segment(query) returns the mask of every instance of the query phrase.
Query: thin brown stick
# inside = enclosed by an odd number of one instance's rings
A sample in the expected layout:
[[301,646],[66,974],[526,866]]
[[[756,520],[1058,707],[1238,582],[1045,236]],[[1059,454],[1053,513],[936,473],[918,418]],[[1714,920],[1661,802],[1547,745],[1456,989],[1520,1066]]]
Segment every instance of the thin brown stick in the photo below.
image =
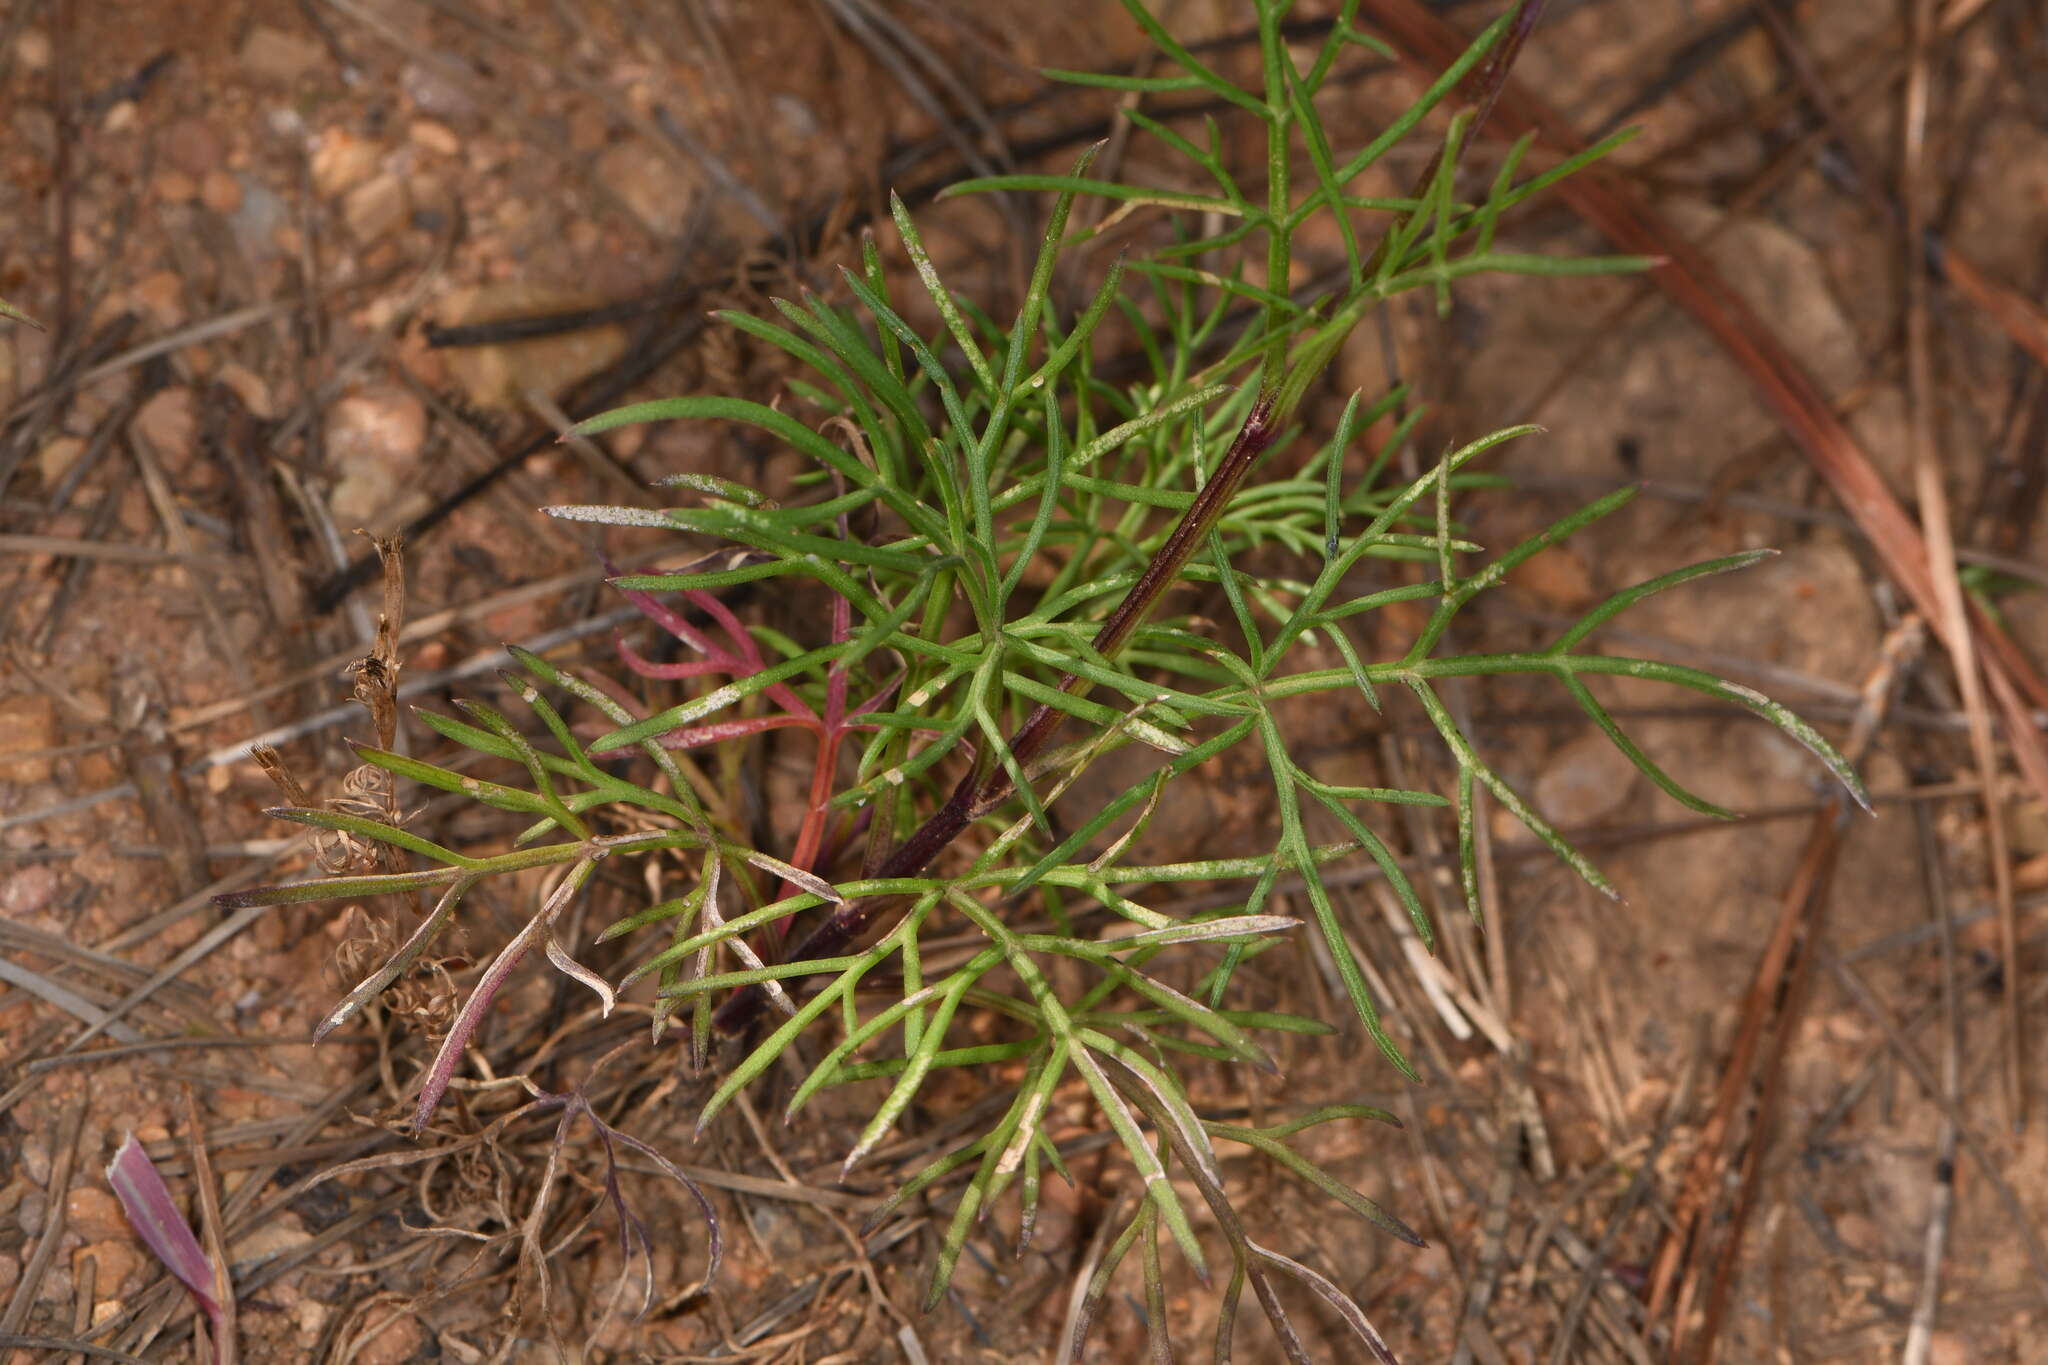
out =
[[2042,367],[2048,368],[2048,313],[2032,300],[1992,279],[1965,258],[1951,251],[1943,250],[1938,255],[1938,264],[1947,281],[1997,325],[2013,343],[2023,349]]
[[161,550],[145,546],[69,537],[29,534],[0,534],[0,554],[45,554],[61,558],[93,559],[140,564],[170,563],[217,568],[228,566],[233,562],[229,557],[214,554]]
[[238,1354],[238,1335],[236,1329],[236,1303],[222,1227],[218,1190],[209,1159],[204,1126],[195,1093],[188,1083],[183,1090],[194,1182],[199,1208],[201,1232],[213,1272],[213,1296],[221,1311],[213,1325],[217,1332],[214,1357],[215,1365],[236,1365]]
[[[1955,1200],[1954,1168],[1958,1142],[1956,1124],[1945,1115],[1940,1123],[1927,1224],[1923,1240],[1921,1277],[1907,1336],[1901,1352],[1901,1365],[1927,1365],[1938,1310],[1941,1273]],[[1921,862],[1934,924],[1939,929],[1942,1032],[1941,1081],[1951,1106],[1960,1101],[1961,1037],[1954,917],[1946,891],[1939,845],[1932,820],[1924,807],[1915,807],[1914,815]]]
[[2024,1123],[2027,1105],[2023,1040],[2018,1009],[2021,986],[2011,859],[2003,809],[1997,795],[1997,755],[1972,637],[1973,625],[1959,577],[1941,455],[1936,448],[1936,397],[1927,274],[1917,252],[1926,228],[1926,131],[1933,77],[1930,50],[1935,0],[1912,0],[1909,33],[1910,61],[1902,122],[1901,193],[1904,200],[1907,247],[1906,273],[1907,433],[1922,527],[1939,612],[1934,617],[1953,659],[1980,785],[2006,981],[2003,996],[2004,1093],[2009,1119],[2016,1128]]
[[[1671,1225],[1653,1260],[1647,1304],[1652,1321],[1671,1306],[1670,1347],[1672,1358],[1710,1363],[1748,1216],[1782,1081],[1784,1056],[1803,1009],[1815,946],[1824,924],[1827,891],[1840,849],[1847,813],[1839,803],[1816,814],[1772,934],[1754,970],[1713,1105],[1676,1200]],[[1903,662],[1919,651],[1920,631],[1911,618],[1888,636],[1863,690],[1863,701],[1845,748],[1851,762],[1859,761],[1877,735]],[[1739,1166],[1738,1190],[1712,1274],[1704,1272],[1706,1218],[1732,1158]],[[1703,1327],[1692,1356],[1685,1354],[1694,1296],[1702,1289],[1702,1276],[1708,1299]],[[1761,1081],[1761,1095],[1747,1127],[1747,1146],[1734,1158],[1739,1119],[1751,1090]]]
[[59,1124],[43,1222],[35,1247],[27,1257],[19,1281],[4,1313],[0,1313],[0,1336],[21,1332],[64,1233],[71,1177],[88,1105],[87,1096],[75,1100]]
[[[1710,1271],[1703,1266],[1704,1256],[1696,1257],[1673,1307],[1670,1336],[1673,1357],[1713,1365],[1744,1244],[1749,1218],[1756,1205],[1763,1158],[1769,1146],[1786,1080],[1785,1058],[1809,998],[1814,948],[1825,927],[1832,877],[1838,862],[1847,814],[1844,810],[1826,821],[1817,820],[1785,900],[1788,922],[1798,927],[1795,956],[1787,963],[1775,990],[1777,1008],[1766,1055],[1761,1062],[1762,1083],[1739,1163],[1735,1197]],[[1690,1306],[1704,1276],[1704,1314],[1696,1345],[1690,1357],[1683,1353],[1691,1322]]]
[[1496,1118],[1500,1130],[1492,1151],[1495,1170],[1487,1195],[1486,1211],[1482,1221],[1482,1242],[1474,1268],[1465,1288],[1465,1300],[1451,1365],[1471,1365],[1475,1341],[1482,1339],[1488,1309],[1505,1263],[1505,1240],[1512,1193],[1514,1168],[1520,1160],[1523,1130],[1512,1100],[1503,1095]]
[[2048,1299],[2048,1246],[2017,1192],[2003,1174],[1999,1160],[1967,1124],[1958,1104],[1951,1102],[1935,1072],[1860,974],[1836,955],[1823,952],[1823,962],[1854,1003],[1876,1024],[1894,1055],[1938,1111],[1954,1125],[1959,1145],[1974,1161],[1980,1175],[2008,1215],[2036,1282],[2032,1292],[2036,1304]]

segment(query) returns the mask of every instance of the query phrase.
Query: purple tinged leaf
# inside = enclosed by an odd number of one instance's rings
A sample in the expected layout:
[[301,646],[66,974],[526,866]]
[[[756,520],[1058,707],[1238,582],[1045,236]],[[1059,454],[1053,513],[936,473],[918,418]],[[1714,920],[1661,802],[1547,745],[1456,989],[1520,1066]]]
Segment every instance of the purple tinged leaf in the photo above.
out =
[[533,945],[535,939],[547,931],[549,913],[543,909],[499,953],[486,968],[476,987],[462,1006],[429,1067],[416,1104],[411,1124],[414,1135],[423,1133],[436,1108],[452,1081],[465,1049],[479,1027],[493,998],[509,979],[512,971]]
[[[621,640],[622,652],[635,671],[658,677],[692,677],[705,672],[724,673],[738,680],[764,671],[768,666],[749,632],[723,603],[710,593],[689,589],[682,595],[717,623],[731,642],[731,648],[718,646],[705,632],[646,592],[621,588],[623,595],[644,615],[703,656],[701,660],[679,665],[657,665],[634,653]],[[785,684],[778,683],[765,689],[768,696],[791,714],[814,726],[818,723],[818,715]]]
[[732,643],[737,653],[748,661],[756,671],[766,666],[751,633],[730,609],[713,593],[700,589],[687,589],[682,593],[689,601],[715,620]]
[[1400,1365],[1399,1361],[1355,1300],[1325,1276],[1304,1264],[1247,1239],[1246,1246],[1254,1257],[1292,1276],[1319,1296],[1359,1338],[1373,1359],[1383,1365]]
[[157,1169],[131,1132],[106,1168],[106,1176],[138,1236],[163,1265],[187,1287],[215,1325],[217,1338],[223,1308],[215,1296],[215,1270]]
[[777,729],[801,726],[808,728],[810,723],[802,718],[780,714],[753,717],[679,728],[665,733],[659,737],[660,745],[669,750],[682,750],[754,735]]
[[817,896],[834,905],[843,904],[845,899],[829,881],[758,850],[742,850],[740,856],[751,865],[781,877],[784,881],[800,890]]
[[558,970],[592,990],[600,998],[603,1018],[608,1016],[616,1006],[616,996],[609,984],[594,972],[576,961],[561,944],[553,933],[549,932],[546,939],[546,952],[550,962]]
[[554,921],[568,901],[583,885],[595,863],[585,860],[574,865],[537,912],[485,967],[474,989],[462,1005],[427,1070],[410,1124],[415,1137],[423,1133],[437,1106],[451,1084],[463,1054],[479,1028],[496,994],[505,986],[517,965],[533,947],[551,940]]
[[[874,694],[856,705],[849,714],[856,717],[867,715],[879,710],[891,700],[900,686],[906,674],[900,671],[896,676],[888,681]],[[848,727],[866,729],[871,727]]]

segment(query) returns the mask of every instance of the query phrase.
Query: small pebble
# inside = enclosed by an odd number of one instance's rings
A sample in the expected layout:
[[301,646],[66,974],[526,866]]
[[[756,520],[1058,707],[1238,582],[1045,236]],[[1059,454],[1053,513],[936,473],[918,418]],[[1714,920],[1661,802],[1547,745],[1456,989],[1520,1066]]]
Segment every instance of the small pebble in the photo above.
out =
[[413,120],[408,129],[409,140],[415,145],[434,154],[452,157],[460,151],[460,140],[455,132],[445,124],[435,120],[422,118]]
[[1621,809],[1627,802],[1638,774],[1628,758],[1618,751],[1604,733],[1596,731],[1581,736],[1547,758],[1532,792],[1540,812],[1553,823],[1568,827],[1594,824]]
[[27,71],[41,71],[48,68],[52,59],[53,47],[50,37],[42,29],[25,29],[16,39],[14,47],[15,57]]
[[358,186],[348,193],[343,203],[343,215],[350,231],[359,244],[368,245],[401,228],[409,215],[410,207],[403,183],[397,175],[386,172]]
[[344,128],[332,127],[321,133],[312,153],[310,169],[315,190],[325,199],[344,194],[370,178],[376,171],[383,152],[378,144],[361,138]]
[[85,1242],[98,1242],[126,1236],[130,1230],[126,1216],[117,1198],[108,1190],[91,1185],[79,1185],[71,1189],[67,1196],[67,1231],[74,1232]]
[[160,200],[169,203],[188,203],[199,196],[199,186],[192,176],[177,168],[166,168],[157,172],[151,182],[153,191]]
[[0,880],[0,911],[13,920],[41,913],[53,902],[60,884],[58,872],[49,864],[39,863],[23,868]]
[[49,780],[53,770],[49,758],[24,758],[10,761],[8,756],[52,748],[56,742],[56,716],[53,700],[41,693],[25,693],[0,700],[0,781],[30,784]]
[[275,28],[260,25],[251,29],[240,50],[239,61],[252,78],[285,86],[293,85],[319,68],[325,62],[325,52],[316,41]]
[[242,200],[241,184],[237,177],[224,170],[216,170],[207,174],[201,186],[200,197],[207,208],[223,216],[232,214],[240,207]]
[[161,154],[168,165],[198,180],[223,165],[225,158],[225,143],[220,133],[206,120],[187,117],[174,123],[165,131],[160,148]]

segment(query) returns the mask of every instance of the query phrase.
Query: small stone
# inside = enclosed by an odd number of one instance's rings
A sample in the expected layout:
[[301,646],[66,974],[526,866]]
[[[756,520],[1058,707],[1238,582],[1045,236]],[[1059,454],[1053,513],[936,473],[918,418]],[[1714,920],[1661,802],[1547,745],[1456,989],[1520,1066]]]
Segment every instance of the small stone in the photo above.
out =
[[596,168],[597,178],[610,187],[650,232],[665,238],[681,232],[697,194],[692,178],[642,140],[617,143],[599,156]]
[[161,153],[168,164],[198,180],[224,163],[225,145],[220,134],[205,119],[187,118],[174,123],[166,130],[161,147]]
[[452,157],[460,151],[460,140],[454,131],[445,124],[435,120],[422,118],[411,121],[408,130],[408,138],[414,145],[434,154]]
[[291,86],[318,68],[324,60],[325,53],[315,41],[274,28],[259,25],[250,31],[239,53],[239,59],[246,71],[255,79],[283,86]]
[[332,1310],[326,1305],[313,1298],[301,1298],[290,1304],[288,1311],[301,1337],[309,1341],[316,1339],[331,1315]]
[[770,111],[784,134],[794,140],[808,141],[820,136],[820,121],[810,105],[796,96],[786,93],[778,93],[769,98]]
[[36,1290],[35,1301],[39,1304],[70,1305],[76,1297],[76,1289],[69,1265],[59,1262],[50,1266]]
[[67,1196],[67,1230],[76,1233],[83,1242],[96,1242],[127,1236],[130,1228],[118,1199],[110,1191],[91,1185],[81,1185],[71,1189]]
[[2048,887],[2048,852],[2027,859],[2015,866],[2013,876],[2015,889],[2024,892],[2037,891]]
[[40,913],[54,902],[59,885],[59,875],[47,862],[30,865],[0,880],[0,912],[16,919]]
[[1513,571],[1506,579],[1509,587],[1533,599],[1542,606],[1559,611],[1576,611],[1590,605],[1597,596],[1590,570],[1583,556],[1571,545],[1558,545],[1534,556]]
[[1971,1365],[1974,1355],[1965,1339],[1956,1333],[1948,1331],[1935,1331],[1928,1337],[1927,1365]]
[[425,441],[427,414],[422,402],[401,388],[381,386],[344,397],[329,410],[325,430],[327,452],[338,479],[329,495],[329,505],[342,529],[374,525],[378,517],[397,503],[409,484],[416,484],[418,458]]
[[1637,774],[1633,765],[1602,732],[1595,731],[1576,739],[1546,759],[1544,769],[1534,785],[1534,801],[1544,816],[1556,825],[1571,827],[1595,824],[1625,806]]
[[398,1318],[359,1348],[354,1357],[358,1365],[399,1365],[412,1359],[425,1344],[425,1334],[418,1318],[408,1314]]
[[287,224],[287,210],[282,198],[261,184],[253,182],[244,186],[240,206],[229,218],[229,225],[240,247],[255,260],[265,260],[276,254],[278,232]]
[[49,781],[53,773],[50,758],[17,758],[10,760],[9,756],[45,750],[55,746],[56,719],[54,702],[39,692],[0,699],[0,780],[26,784]]
[[[34,1188],[22,1196],[15,1211],[16,1221],[21,1231],[26,1237],[33,1238],[41,1233],[49,1205],[48,1195],[40,1188]],[[47,1172],[43,1182],[33,1182],[39,1184],[47,1182]]]
[[[481,407],[517,406],[529,390],[554,396],[618,360],[627,345],[624,331],[615,325],[588,329],[510,344],[455,348],[435,352],[472,403]],[[437,312],[444,325],[473,324],[578,309],[600,301],[594,297],[517,281],[451,293]]]
[[329,411],[324,432],[328,455],[342,462],[368,457],[403,463],[412,462],[424,446],[427,423],[426,409],[418,398],[400,387],[381,385],[342,397]]
[[438,69],[415,63],[406,66],[400,76],[400,87],[422,114],[437,118],[460,118],[476,113],[476,105],[467,88]]
[[186,318],[182,299],[184,284],[179,274],[171,270],[158,270],[138,281],[130,290],[133,301],[162,330],[168,331],[182,324]]
[[376,171],[383,151],[378,144],[361,138],[343,128],[335,127],[322,131],[312,153],[310,168],[314,188],[322,198],[331,198],[344,194],[370,178]]
[[567,140],[569,148],[574,154],[586,156],[594,153],[605,146],[611,135],[611,121],[604,111],[592,104],[579,104],[567,117]]
[[27,71],[41,71],[48,68],[52,59],[53,45],[49,35],[41,30],[31,28],[23,31],[17,38],[14,47],[15,57]]
[[229,1248],[231,1261],[238,1264],[266,1261],[303,1246],[312,1240],[312,1235],[298,1218],[287,1210],[268,1220],[244,1236],[234,1240]]
[[260,419],[271,420],[277,415],[272,393],[267,381],[239,362],[229,361],[222,365],[216,378],[230,388],[250,414]]
[[173,386],[160,391],[144,403],[135,418],[135,429],[145,440],[159,459],[167,464],[180,465],[193,451],[197,432],[197,421],[191,390],[182,386]]
[[200,196],[206,207],[219,215],[226,216],[233,213],[240,207],[242,200],[242,188],[239,180],[235,175],[223,170],[216,170],[207,174],[201,187]]
[[199,186],[192,176],[175,168],[166,168],[156,173],[151,182],[153,191],[159,199],[167,203],[187,203],[199,196]]
[[401,228],[409,216],[410,208],[403,182],[397,175],[387,172],[358,186],[347,195],[343,204],[343,214],[350,231],[359,244],[368,245]]
[[86,443],[83,439],[69,436],[59,436],[45,443],[37,453],[37,462],[45,489],[54,488],[73,466],[84,451]]
[[[47,1190],[53,1174],[54,1160],[52,1149],[54,1134],[30,1133],[23,1136],[19,1152],[20,1172],[36,1188],[23,1197],[23,1209],[26,1210],[28,1198],[40,1198],[47,1206]],[[36,1227],[40,1228],[43,1209],[38,1209]]]
[[517,239],[532,219],[534,212],[533,206],[517,198],[507,198],[498,204],[492,214],[492,226],[508,238]]

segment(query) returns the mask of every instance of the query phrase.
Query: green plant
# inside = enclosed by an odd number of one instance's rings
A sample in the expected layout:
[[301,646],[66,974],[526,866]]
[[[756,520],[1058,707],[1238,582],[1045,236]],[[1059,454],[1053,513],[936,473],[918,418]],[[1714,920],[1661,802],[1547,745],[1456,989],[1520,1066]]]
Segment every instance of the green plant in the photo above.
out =
[[[1316,100],[1347,49],[1379,50],[1346,4],[1304,68],[1281,33],[1287,0],[1256,0],[1262,86],[1243,89],[1177,42],[1137,0],[1124,3],[1179,74],[1147,78],[1063,72],[1057,78],[1147,94],[1197,91],[1265,130],[1264,186],[1247,192],[1225,166],[1214,120],[1202,144],[1133,108],[1129,118],[1215,185],[1195,194],[1090,179],[1091,151],[1067,176],[1017,175],[957,187],[1049,191],[1055,200],[1023,303],[1007,327],[945,287],[902,206],[893,216],[937,331],[915,326],[872,238],[840,298],[776,302],[777,320],[725,313],[727,323],[808,367],[789,389],[813,420],[737,396],[643,402],[582,423],[585,435],[659,418],[748,423],[813,463],[786,501],[707,475],[672,478],[698,505],[669,509],[551,507],[561,518],[702,534],[746,549],[690,572],[618,577],[617,585],[692,652],[681,665],[625,655],[641,674],[706,685],[645,716],[604,688],[528,653],[509,681],[548,739],[483,705],[421,718],[447,740],[510,764],[520,782],[491,782],[380,748],[360,748],[365,763],[529,818],[508,851],[471,856],[361,813],[295,808],[278,815],[415,855],[422,870],[328,878],[242,894],[243,905],[437,889],[440,901],[407,943],[328,1018],[330,1028],[405,972],[480,880],[543,866],[555,869],[528,923],[488,965],[422,1079],[414,1124],[432,1115],[495,992],[534,948],[612,1005],[619,989],[652,978],[657,1034],[683,1012],[698,1065],[718,1031],[747,1041],[697,1118],[700,1129],[804,1039],[821,1051],[787,1103],[793,1115],[824,1087],[887,1081],[845,1161],[849,1169],[886,1136],[938,1070],[1010,1067],[1001,1117],[894,1191],[891,1208],[956,1172],[969,1173],[930,1280],[935,1304],[976,1221],[1014,1184],[1028,1241],[1042,1175],[1064,1166],[1043,1125],[1056,1089],[1086,1089],[1145,1188],[1086,1290],[1090,1312],[1126,1253],[1141,1245],[1154,1332],[1164,1334],[1161,1229],[1201,1274],[1206,1259],[1171,1175],[1193,1181],[1229,1244],[1219,1358],[1248,1283],[1294,1359],[1306,1358],[1271,1284],[1278,1271],[1330,1302],[1376,1356],[1391,1358],[1360,1310],[1319,1272],[1253,1242],[1221,1186],[1215,1143],[1249,1146],[1395,1236],[1419,1242],[1402,1222],[1311,1164],[1287,1139],[1314,1123],[1391,1116],[1359,1105],[1331,1105],[1263,1130],[1206,1119],[1189,1099],[1176,1056],[1270,1068],[1261,1033],[1329,1033],[1333,1022],[1246,1008],[1231,988],[1240,965],[1304,927],[1266,908],[1282,878],[1298,885],[1359,1022],[1395,1067],[1416,1074],[1385,1031],[1322,874],[1339,859],[1373,858],[1429,943],[1433,928],[1399,861],[1358,807],[1403,804],[1453,808],[1466,897],[1474,914],[1473,800],[1482,786],[1590,883],[1609,890],[1599,872],[1484,762],[1437,695],[1443,679],[1511,674],[1553,677],[1641,771],[1692,810],[1726,814],[1677,785],[1620,730],[1586,683],[1603,674],[1660,680],[1750,710],[1802,743],[1859,796],[1847,763],[1800,719],[1751,691],[1690,668],[1580,650],[1593,631],[1646,596],[1757,561],[1753,552],[1686,568],[1616,594],[1540,651],[1485,656],[1438,652],[1456,615],[1519,564],[1629,500],[1612,494],[1475,568],[1451,512],[1477,458],[1532,428],[1493,432],[1449,452],[1419,479],[1386,478],[1420,416],[1398,392],[1348,403],[1329,438],[1307,450],[1298,412],[1353,328],[1390,296],[1427,288],[1447,310],[1455,281],[1481,271],[1560,275],[1638,269],[1640,260],[1531,258],[1496,246],[1502,214],[1622,140],[1519,179],[1530,143],[1509,147],[1479,198],[1459,194],[1459,162],[1536,10],[1519,4],[1369,146],[1340,159],[1327,138]],[[1357,785],[1297,760],[1274,707],[1288,698],[1393,687],[1413,695],[1456,762],[1454,795]],[[1124,859],[1171,782],[1238,745],[1260,754],[1280,813],[1275,846],[1260,856],[1133,866]],[[816,737],[816,777],[787,860],[752,847],[676,754],[796,728]],[[664,938],[614,985],[572,958],[555,927],[604,859],[680,860],[687,890],[620,917],[599,936]],[[1050,303],[1075,200],[1083,195],[1158,213],[1173,241],[1115,265],[1072,317]],[[769,578],[806,584],[830,625],[809,641],[738,619],[717,594]],[[1358,176],[1471,86],[1411,195],[1354,196]],[[1157,752],[1154,769],[1056,831],[1047,811],[1091,763],[1135,744]],[[1324,298],[1289,294],[1297,234],[1318,213],[1335,216],[1345,269]],[[1429,620],[1401,658],[1368,662],[1350,638],[1358,617],[1394,603],[1426,604]],[[1242,885],[1230,911],[1179,917],[1138,897],[1191,882]],[[1222,628],[1159,609],[1169,586],[1207,584],[1230,617]],[[1147,366],[1136,383],[1109,383],[1100,343],[1120,325]],[[1425,577],[1360,594],[1352,572],[1367,558],[1413,563]],[[598,709],[618,728],[582,744],[556,706],[566,696]],[[929,962],[929,940],[968,928],[982,945],[963,961]],[[598,760],[638,752],[658,774],[643,784]],[[993,1018],[992,1041],[958,1042],[964,1012]],[[1346,470],[1361,435],[1388,423],[1362,474]],[[859,844],[862,875],[837,878],[830,850]],[[1319,810],[1349,837],[1314,845],[1307,817]],[[1343,667],[1298,667],[1305,644],[1333,647]],[[1078,963],[1081,990],[1057,989],[1047,959]],[[1186,230],[1209,215],[1230,225],[1206,237]],[[1165,978],[1202,961],[1185,990]]]

